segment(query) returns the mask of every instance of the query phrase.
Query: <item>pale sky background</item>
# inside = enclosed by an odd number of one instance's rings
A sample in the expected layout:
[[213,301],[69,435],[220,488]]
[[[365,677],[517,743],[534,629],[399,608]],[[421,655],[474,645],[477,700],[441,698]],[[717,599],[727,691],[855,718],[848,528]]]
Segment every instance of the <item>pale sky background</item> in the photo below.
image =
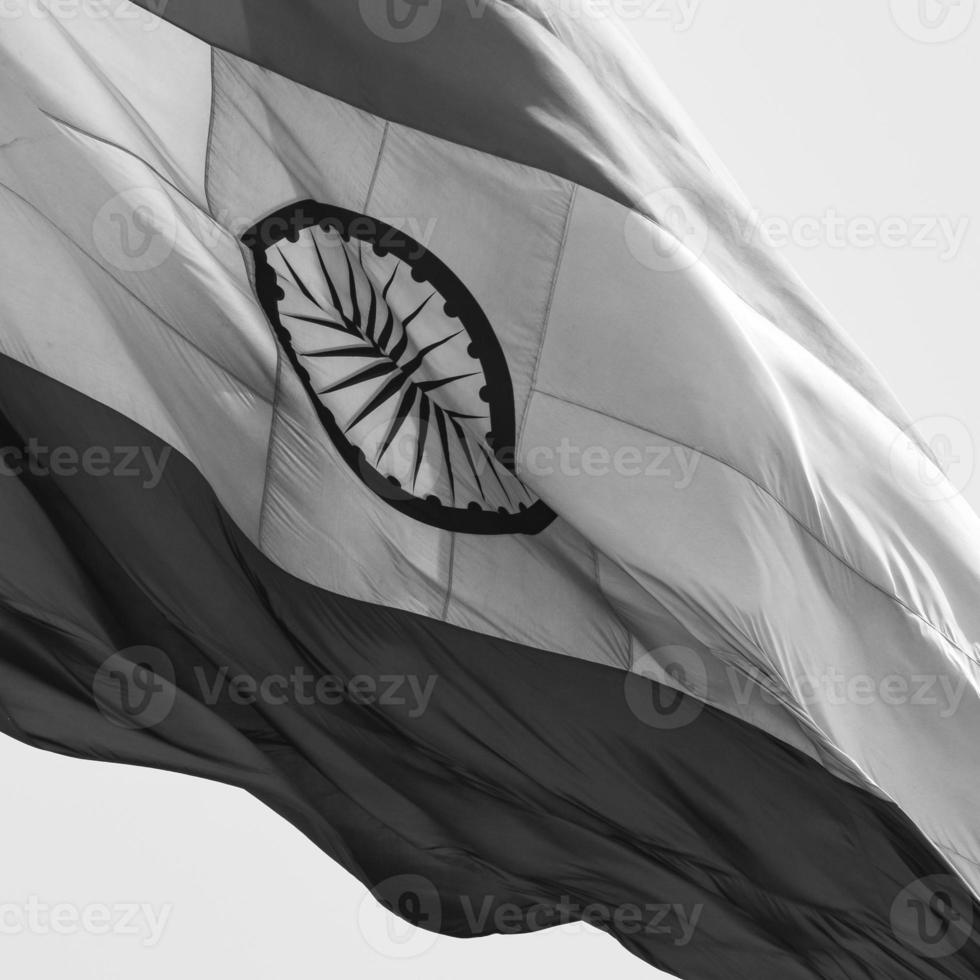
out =
[[[980,480],[972,478],[973,441],[980,428],[977,325],[980,311],[980,151],[975,107],[980,59],[980,16],[971,22],[975,0],[948,7],[930,0],[727,0],[609,0],[761,214],[793,240],[784,253],[876,364],[950,465],[950,476],[980,510]],[[0,970],[21,980],[171,980],[174,976],[269,980],[358,976],[370,980],[524,977],[545,970],[578,980],[613,971],[618,980],[659,977],[606,938],[584,929],[468,942],[385,932],[384,914],[361,909],[364,890],[287,824],[243,793],[177,775],[65,760],[0,738],[4,799],[0,819],[0,907],[34,897],[50,906],[143,903],[169,916],[157,943],[146,945],[147,919],[138,920],[143,935],[0,934]]]

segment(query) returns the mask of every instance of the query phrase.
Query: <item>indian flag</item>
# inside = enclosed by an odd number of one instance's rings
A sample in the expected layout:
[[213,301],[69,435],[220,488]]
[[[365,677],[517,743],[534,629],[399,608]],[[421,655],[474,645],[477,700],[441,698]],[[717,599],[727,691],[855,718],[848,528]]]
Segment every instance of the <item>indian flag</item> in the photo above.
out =
[[184,771],[245,788],[283,815],[404,918],[439,933],[473,936],[589,921],[653,966],[691,980],[964,980],[980,974],[977,746],[980,742],[980,525],[946,483],[881,379],[752,230],[750,210],[636,51],[606,20],[577,16],[558,0],[145,0],[5,0],[0,36],[0,730],[56,753]]

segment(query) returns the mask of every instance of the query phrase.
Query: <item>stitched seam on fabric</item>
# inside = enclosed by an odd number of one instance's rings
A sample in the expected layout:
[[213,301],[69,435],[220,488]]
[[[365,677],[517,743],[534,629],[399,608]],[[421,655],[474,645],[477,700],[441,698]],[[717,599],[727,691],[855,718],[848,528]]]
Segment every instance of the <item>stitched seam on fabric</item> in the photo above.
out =
[[216,72],[215,68],[216,52],[215,47],[210,47],[210,73],[211,89],[208,130],[206,139],[203,182],[205,203],[209,214],[214,217],[209,188],[211,174],[212,146],[215,127],[216,111]]
[[943,630],[900,598],[875,582],[836,551],[801,518],[792,512],[786,504],[770,490],[732,463],[703,449],[692,446],[673,436],[658,432],[640,423],[538,388],[533,391],[541,395],[626,424],[700,454],[737,474],[772,500],[785,514],[830,555],[857,577],[895,603],[935,632],[975,665],[980,666],[980,662],[976,659]]
[[[259,501],[259,523],[256,544],[262,552],[265,537],[266,516],[269,508],[269,486],[272,481],[272,471],[275,466],[276,444],[276,435],[279,429],[280,412],[279,407],[282,400],[283,356],[282,346],[272,330],[272,340],[276,348],[276,379],[275,390],[272,397],[272,418],[269,424],[269,441],[265,453],[265,470],[262,475],[262,495]],[[255,288],[255,273],[251,259],[243,244],[239,243],[246,272],[253,289]],[[269,324],[270,331],[273,326]]]
[[[800,726],[803,733],[812,743],[817,743],[826,750],[836,750],[852,769],[871,786],[876,786],[876,793],[882,794],[871,778],[853,758],[845,753],[829,739],[800,704],[792,700],[783,685],[777,685],[776,680],[764,672],[761,662],[767,658],[766,651],[747,634],[743,633],[744,642],[756,652],[761,661],[751,671],[730,656],[722,656],[713,649],[711,654],[729,669],[734,670],[749,681],[762,687],[788,714],[793,722]],[[597,547],[592,546],[596,562],[596,582],[607,604],[616,618],[627,630],[632,639],[640,644],[639,640],[617,613],[602,584],[599,560],[602,553]],[[703,699],[708,704],[728,714],[734,713],[720,701]],[[623,565],[618,567],[642,588],[643,584],[635,574]],[[633,662],[622,668],[633,672]],[[786,742],[779,734],[771,733],[774,737]],[[862,786],[863,790],[870,791],[867,786]]]
[[456,542],[457,537],[456,532],[450,532],[446,595],[440,619],[445,620],[447,619],[453,592],[453,587],[455,564]]
[[173,190],[194,209],[200,213],[205,215],[223,232],[231,237],[231,233],[216,221],[208,210],[201,208],[200,203],[191,198],[187,192],[160,171],[151,163],[130,149],[104,137],[86,130],[55,115],[39,107],[35,107],[39,113],[55,123],[68,129],[88,139],[102,144],[125,154],[143,165],[148,169],[161,181]]
[[272,403],[270,427],[259,512],[259,518],[257,534],[257,545],[260,551],[263,549],[268,503],[269,490],[275,461],[277,442],[276,438],[279,426],[281,395],[283,387],[283,367],[284,359],[280,344],[276,341],[276,368],[274,397]]
[[91,631],[88,627],[73,619],[59,614],[39,605],[24,603],[5,596],[0,599],[0,607],[12,610],[14,613],[46,627],[53,627],[62,631],[68,631],[69,627],[88,643],[101,648],[111,648],[111,643],[107,637],[101,637]]
[[634,664],[633,655],[633,641],[642,646],[639,639],[613,604],[602,583],[601,560],[600,549],[591,542],[588,542],[593,558],[593,574],[597,591],[613,622],[620,625],[626,634],[627,644],[625,659],[621,668],[631,672]]
[[542,324],[542,328],[534,358],[529,390],[525,403],[519,431],[517,436],[515,449],[519,454],[527,424],[531,397],[536,389],[536,384],[544,348],[550,324],[554,298],[563,262],[571,220],[578,189],[577,185],[570,184],[569,198],[550,284]]
[[[453,595],[456,546],[456,531],[449,531],[449,538],[445,592],[445,596],[439,618],[446,622]],[[383,129],[377,152],[376,160],[365,196],[362,211],[366,214],[370,209],[370,205],[387,146],[392,123],[386,120]]]
[[60,228],[39,208],[3,181],[0,181],[0,186],[42,218],[55,232],[67,241],[101,271],[124,292],[148,312],[165,328],[181,341],[263,403],[271,405],[271,400],[229,370],[212,356],[188,338],[175,326],[165,319],[89,253],[69,235]]
[[965,854],[953,847],[930,839],[932,844],[939,849],[945,852],[956,855],[958,857],[979,868],[980,868],[980,861]]
[[389,132],[391,125],[390,121],[385,121],[381,137],[378,148],[376,160],[365,197],[363,211],[367,212],[374,190],[381,166],[384,153],[386,149]]

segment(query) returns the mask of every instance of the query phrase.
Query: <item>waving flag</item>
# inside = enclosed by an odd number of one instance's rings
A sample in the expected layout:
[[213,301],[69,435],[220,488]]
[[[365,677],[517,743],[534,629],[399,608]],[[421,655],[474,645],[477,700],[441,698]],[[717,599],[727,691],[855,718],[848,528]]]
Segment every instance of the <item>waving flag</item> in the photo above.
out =
[[283,814],[406,919],[455,936],[531,930],[583,918],[652,964],[689,978],[935,980],[977,976],[978,794],[971,758],[980,737],[977,642],[980,637],[980,527],[945,483],[882,382],[801,286],[749,233],[748,210],[636,53],[602,20],[569,16],[548,0],[416,3],[218,0],[46,6],[24,0],[0,32],[0,266],[0,514],[0,727],[11,736],[61,753],[179,770],[243,786]]

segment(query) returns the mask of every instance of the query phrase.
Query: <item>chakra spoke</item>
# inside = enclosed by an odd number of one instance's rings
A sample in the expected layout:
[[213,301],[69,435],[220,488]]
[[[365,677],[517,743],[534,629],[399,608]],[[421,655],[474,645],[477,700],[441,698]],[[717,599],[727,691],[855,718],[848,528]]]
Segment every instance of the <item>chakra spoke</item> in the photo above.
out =
[[397,264],[393,270],[382,292],[382,299],[387,301],[388,292],[395,280],[399,267]]
[[300,352],[301,356],[308,357],[378,357],[378,351],[372,346],[363,344],[341,348],[328,348],[314,351]]
[[344,255],[348,271],[349,288],[352,310],[351,318],[353,322],[359,326],[361,325],[360,312],[358,300],[356,279],[353,266],[347,248],[342,249]]
[[392,333],[394,322],[394,315],[390,305],[387,309],[386,321],[379,338],[377,342],[382,351],[386,349]]
[[472,472],[477,485],[478,491],[482,497],[484,494],[480,477],[469,447],[466,433],[455,417],[450,414],[450,421],[462,448],[463,452]]
[[404,377],[397,375],[385,384],[379,391],[347,426],[345,430],[347,433],[401,390],[405,383]]
[[426,356],[434,350],[458,336],[461,331],[455,333],[440,340],[436,341],[419,351],[413,359],[402,366],[402,370],[407,374],[412,375],[422,364]]
[[403,319],[402,324],[406,329],[411,323],[422,311],[436,293],[433,292],[423,300],[421,304],[411,313]]
[[313,296],[302,279],[294,269],[283,252],[281,246],[276,247],[295,283],[309,301],[322,310],[321,305]]
[[509,504],[513,503],[512,499],[498,471],[500,465],[498,461],[488,453],[486,447],[481,445],[481,451],[486,459],[497,481],[504,493]]
[[470,372],[470,373],[458,375],[442,379],[435,379],[418,383],[419,388],[424,392],[428,393],[453,382],[475,376],[478,372]]
[[407,346],[409,338],[408,328],[411,323],[422,311],[435,293],[428,296],[414,311],[401,321],[402,334],[398,342],[392,350],[390,354],[393,360],[400,360]]
[[417,481],[423,458],[429,425],[430,411],[430,404],[429,399],[423,396],[420,405],[420,423],[418,444],[413,476],[413,490]]
[[444,456],[446,463],[446,470],[448,478],[451,500],[455,504],[455,484],[452,463],[450,446],[445,416],[443,411],[440,406],[436,405],[435,410],[437,426]]
[[364,268],[363,262],[362,251],[359,242],[358,253],[358,258],[361,269],[368,286],[370,295],[370,304],[366,323],[364,325],[364,333],[368,338],[373,340],[376,325],[377,309],[378,305],[377,298],[377,294],[373,282]]
[[327,269],[317,241],[317,237],[314,233],[312,236],[314,246],[321,270],[326,281],[331,297],[331,301],[340,316],[346,320],[346,318],[340,298],[332,279]]
[[410,385],[406,391],[397,409],[383,444],[376,458],[376,462],[379,463],[411,412],[418,390],[415,385]]
[[298,314],[282,314],[293,319],[338,330],[349,335],[353,334],[356,335],[356,332],[351,330],[348,324],[317,317]]
[[[388,375],[397,369],[395,365],[386,360],[370,366],[352,376],[319,391],[318,394],[328,394]],[[399,375],[399,381],[403,380]]]
[[470,420],[483,419],[487,419],[488,415],[475,415],[467,414],[452,410],[447,409],[446,413],[448,417],[456,419],[465,419]]

